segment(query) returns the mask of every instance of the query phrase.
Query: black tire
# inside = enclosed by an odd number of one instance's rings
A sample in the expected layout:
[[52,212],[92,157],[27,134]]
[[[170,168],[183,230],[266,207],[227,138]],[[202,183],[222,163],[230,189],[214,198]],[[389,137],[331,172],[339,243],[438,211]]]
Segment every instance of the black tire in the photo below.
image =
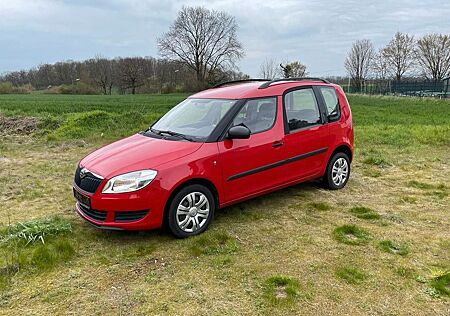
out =
[[[172,234],[178,238],[185,238],[203,233],[206,230],[213,219],[216,207],[216,203],[213,195],[207,187],[198,184],[194,184],[185,187],[175,194],[171,202],[166,215],[167,226]],[[202,207],[198,208],[193,204],[191,208],[188,196],[194,194],[194,204],[195,204],[197,197],[199,203],[202,195],[206,197],[209,208],[207,216],[205,218],[206,207]],[[196,208],[199,212],[194,211],[196,215],[191,216],[190,211],[180,210],[180,212],[186,212],[190,213],[186,215],[180,214],[176,214],[180,205],[188,209]],[[179,219],[184,219],[188,220],[190,224],[184,229],[179,225]],[[196,230],[192,231],[185,231],[194,229],[195,223],[198,225]]]
[[[350,173],[351,169],[350,160],[347,154],[343,153],[344,152],[340,152],[332,156],[327,166],[326,172],[323,178],[323,182],[326,188],[330,189],[331,190],[335,190],[342,189],[347,183],[350,177]],[[333,167],[338,160],[343,161],[338,159],[344,159],[347,165],[347,174],[344,181],[337,183],[333,179]]]

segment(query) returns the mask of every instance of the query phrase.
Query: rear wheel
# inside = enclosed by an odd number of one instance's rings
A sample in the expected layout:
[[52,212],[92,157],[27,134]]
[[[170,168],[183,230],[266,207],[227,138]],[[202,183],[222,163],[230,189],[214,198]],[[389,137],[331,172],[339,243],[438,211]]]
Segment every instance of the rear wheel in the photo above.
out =
[[345,153],[341,152],[334,155],[330,160],[327,167],[326,173],[323,179],[325,184],[327,188],[334,190],[340,189],[344,187],[348,181],[350,174],[350,161],[348,156]]
[[213,218],[215,209],[216,207],[214,198],[209,189],[201,185],[189,185],[178,192],[172,200],[169,208],[167,221],[169,229],[176,237],[181,238],[197,235],[205,231]]

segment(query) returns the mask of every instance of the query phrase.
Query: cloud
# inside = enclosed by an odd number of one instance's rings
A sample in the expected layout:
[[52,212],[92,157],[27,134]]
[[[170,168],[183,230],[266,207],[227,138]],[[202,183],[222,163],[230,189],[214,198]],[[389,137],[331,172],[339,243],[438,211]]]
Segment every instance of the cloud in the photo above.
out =
[[257,76],[260,63],[266,58],[272,58],[278,61],[300,60],[307,64],[311,75],[344,74],[343,61],[351,43],[357,39],[370,38],[378,48],[384,45],[396,31],[408,32],[418,36],[431,32],[448,32],[450,28],[450,2],[426,0],[373,1],[283,0],[276,1],[236,0],[185,1],[167,0],[30,0],[0,0],[0,72],[30,67],[41,63],[69,59],[83,59],[99,54],[110,57],[121,56],[157,56],[156,38],[167,30],[182,5],[194,6],[199,5],[218,10],[223,10],[235,16],[240,27],[239,36],[246,51],[246,56],[240,63],[241,70],[253,76]]

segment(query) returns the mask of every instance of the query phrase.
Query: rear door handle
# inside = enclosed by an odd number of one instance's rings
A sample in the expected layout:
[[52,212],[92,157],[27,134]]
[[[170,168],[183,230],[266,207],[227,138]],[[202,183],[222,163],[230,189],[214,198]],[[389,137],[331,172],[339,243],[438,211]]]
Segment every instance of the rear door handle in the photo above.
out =
[[283,144],[283,142],[281,141],[275,141],[272,145],[273,148],[281,147]]

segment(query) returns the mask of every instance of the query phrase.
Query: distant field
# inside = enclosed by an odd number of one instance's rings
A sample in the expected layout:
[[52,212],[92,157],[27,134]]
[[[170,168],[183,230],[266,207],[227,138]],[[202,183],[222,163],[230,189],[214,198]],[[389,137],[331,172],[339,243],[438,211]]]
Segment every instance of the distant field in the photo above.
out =
[[350,181],[344,190],[333,192],[322,189],[316,182],[302,184],[220,210],[206,234],[185,240],[177,240],[162,231],[136,233],[99,231],[81,220],[73,211],[74,202],[70,187],[76,164],[83,156],[104,144],[143,129],[188,95],[170,95],[102,96],[34,95],[0,95],[0,262],[0,315],[80,314],[159,315],[362,315],[369,314],[392,315],[450,315],[450,102],[446,100],[361,96],[353,95],[349,97],[355,124],[356,152]]

